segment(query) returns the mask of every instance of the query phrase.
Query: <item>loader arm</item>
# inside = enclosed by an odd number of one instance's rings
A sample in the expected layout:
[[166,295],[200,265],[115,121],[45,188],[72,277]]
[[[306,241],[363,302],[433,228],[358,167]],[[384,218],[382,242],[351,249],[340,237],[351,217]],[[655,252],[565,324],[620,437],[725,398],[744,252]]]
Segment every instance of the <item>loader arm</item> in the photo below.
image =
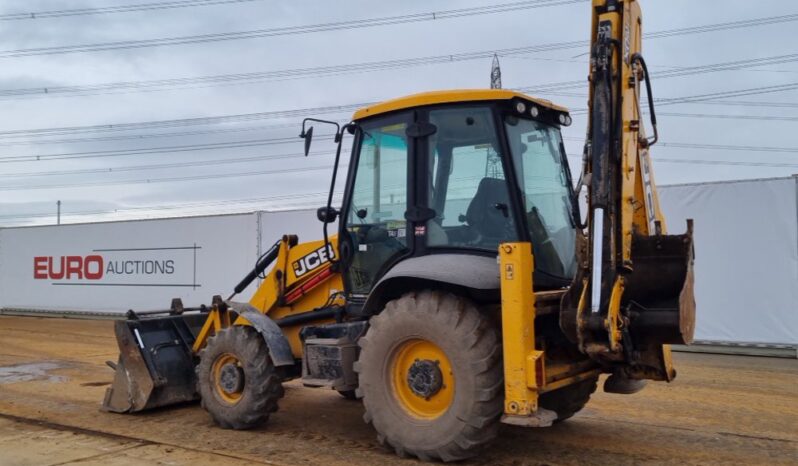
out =
[[[273,252],[270,263],[258,266],[269,270],[261,270],[262,280],[249,302],[249,308],[267,316],[280,327],[295,359],[301,359],[303,346],[299,333],[303,324],[310,322],[328,322],[334,320],[336,311],[343,306],[342,290],[343,286],[341,274],[333,271],[331,259],[336,257],[337,237],[329,237],[329,244],[325,249],[325,241],[313,241],[299,244],[295,235],[286,235],[273,246]],[[192,347],[194,354],[198,353],[205,345],[208,337],[231,325],[230,321],[224,308],[214,307],[210,312]],[[236,288],[236,292],[242,291],[260,274],[251,272]],[[239,313],[232,325],[253,325],[244,314]],[[263,255],[268,256],[271,250]],[[231,308],[237,309],[234,303]]]
[[[638,0],[592,0],[590,83],[587,139],[585,144],[582,180],[587,188],[587,234],[578,251],[580,264],[575,281],[562,303],[561,326],[568,336],[590,357],[615,369],[630,379],[670,380],[675,376],[667,344],[692,342],[694,323],[692,222],[688,221],[687,233],[683,235],[667,235],[655,184],[650,149],[658,139],[649,75],[642,53],[642,17]],[[644,94],[649,102],[647,118],[641,108]],[[654,137],[646,137],[645,125],[651,125]]]
[[[185,309],[179,299],[174,300],[170,309],[130,312],[127,319],[115,322],[115,331],[120,352],[118,362],[109,364],[115,369],[114,383],[107,389],[103,404],[103,410],[120,413],[140,411],[197,399],[196,378],[194,368],[201,350],[206,347],[209,338],[228,328],[236,326],[253,326],[265,340],[274,366],[286,368],[282,374],[286,380],[298,376],[298,362],[304,353],[300,330],[308,323],[335,322],[342,312],[343,300],[339,292],[343,289],[341,274],[333,271],[330,260],[337,254],[337,238],[332,237],[327,248],[324,241],[315,241],[299,244],[296,236],[285,235],[260,257],[255,267],[235,288],[235,293],[225,300],[215,295],[212,305]],[[232,302],[232,297],[241,292],[259,277],[263,280],[248,303]]]

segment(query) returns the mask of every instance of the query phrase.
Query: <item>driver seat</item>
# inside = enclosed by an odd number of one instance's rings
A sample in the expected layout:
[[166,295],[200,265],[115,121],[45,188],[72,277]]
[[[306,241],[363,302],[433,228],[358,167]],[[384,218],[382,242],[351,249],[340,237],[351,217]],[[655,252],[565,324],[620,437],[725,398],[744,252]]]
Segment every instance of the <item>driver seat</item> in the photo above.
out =
[[503,211],[496,206],[504,204],[509,210],[510,206],[508,190],[506,180],[486,177],[480,181],[477,191],[466,212],[466,222],[484,237],[495,239],[507,239],[507,226],[511,224],[510,216],[506,217]]

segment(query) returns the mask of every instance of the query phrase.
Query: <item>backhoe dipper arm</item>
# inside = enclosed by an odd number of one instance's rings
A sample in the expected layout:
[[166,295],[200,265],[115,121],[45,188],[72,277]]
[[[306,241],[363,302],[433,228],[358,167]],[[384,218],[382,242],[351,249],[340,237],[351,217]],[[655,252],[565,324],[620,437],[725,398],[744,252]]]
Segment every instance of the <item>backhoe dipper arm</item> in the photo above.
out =
[[[674,373],[665,343],[685,343],[691,341],[694,316],[692,289],[692,239],[690,225],[686,235],[666,236],[664,219],[660,209],[649,151],[658,138],[650,82],[642,52],[642,21],[639,0],[592,0],[589,114],[583,179],[588,187],[588,221],[587,242],[580,252],[580,270],[570,292],[563,301],[562,327],[584,352],[597,360],[623,370],[631,378],[673,379]],[[641,108],[642,85],[646,86],[654,138],[646,138]]]

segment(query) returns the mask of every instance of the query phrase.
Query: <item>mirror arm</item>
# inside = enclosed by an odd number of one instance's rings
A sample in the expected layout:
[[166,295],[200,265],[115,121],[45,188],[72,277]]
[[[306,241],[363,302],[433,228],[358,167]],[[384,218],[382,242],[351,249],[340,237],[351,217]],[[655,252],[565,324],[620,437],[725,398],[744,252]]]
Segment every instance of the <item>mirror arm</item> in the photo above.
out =
[[340,124],[334,121],[317,119],[315,118],[305,118],[302,123],[302,128],[301,132],[299,136],[301,138],[305,138],[306,134],[306,126],[307,122],[316,122],[326,124],[334,125],[336,128],[335,142],[337,143],[341,138],[341,133],[342,133]]
[[[336,137],[337,146],[331,182],[326,205],[327,211],[328,213],[332,206],[332,202],[337,176],[343,140],[343,131],[353,127],[358,128],[354,123],[347,123],[342,129],[336,122],[335,124],[337,128]],[[333,265],[337,264],[340,260],[334,258],[329,254],[330,250],[330,244],[328,234],[328,224],[331,222],[324,222],[323,228],[323,232],[325,248],[330,258],[330,263]],[[305,119],[307,120],[320,121],[322,120]]]

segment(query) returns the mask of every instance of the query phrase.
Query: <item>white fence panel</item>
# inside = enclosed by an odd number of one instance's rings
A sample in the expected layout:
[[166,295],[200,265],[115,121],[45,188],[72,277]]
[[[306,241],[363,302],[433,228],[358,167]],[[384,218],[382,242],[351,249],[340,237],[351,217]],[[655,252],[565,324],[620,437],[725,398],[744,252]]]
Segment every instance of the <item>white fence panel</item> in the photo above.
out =
[[1,307],[46,310],[124,311],[131,309],[166,308],[174,297],[182,298],[185,306],[209,303],[213,295],[229,293],[237,282],[254,264],[257,253],[257,216],[253,214],[238,215],[16,228],[0,230],[0,303]]
[[[187,306],[208,303],[214,294],[227,295],[235,285],[254,265],[259,251],[265,251],[284,234],[296,234],[302,242],[321,239],[323,225],[316,218],[315,209],[222,216],[0,229],[0,307],[45,310],[118,311],[166,307],[174,296],[182,298]],[[683,232],[686,218],[695,218],[696,260],[697,340],[798,344],[798,178],[788,178],[694,185],[665,186],[660,188],[661,201],[671,233]],[[240,299],[247,299],[255,290],[254,284],[242,293]],[[336,224],[329,225],[329,234],[336,234]]]
[[797,178],[787,178],[690,185],[668,186],[660,188],[661,203],[667,219],[669,233],[684,232],[686,218],[695,218],[697,328],[695,338],[703,340],[746,343],[798,344],[798,205]]
[[[316,210],[304,210],[269,212],[261,212],[261,243],[264,252],[284,235],[294,234],[297,235],[300,242],[306,242],[323,239],[323,223],[317,219]],[[328,234],[332,236],[337,234],[337,223],[333,223],[328,226]]]

